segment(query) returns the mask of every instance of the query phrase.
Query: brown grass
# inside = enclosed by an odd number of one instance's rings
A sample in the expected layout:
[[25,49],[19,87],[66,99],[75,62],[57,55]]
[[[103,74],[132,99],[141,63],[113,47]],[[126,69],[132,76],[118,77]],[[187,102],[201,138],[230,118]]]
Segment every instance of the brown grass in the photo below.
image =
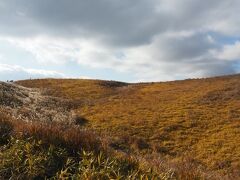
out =
[[[37,88],[41,88],[45,93],[59,97],[67,98],[75,102],[82,102],[76,110],[78,115],[88,120],[87,126],[108,134],[114,137],[119,137],[128,136],[137,139],[142,139],[138,142],[133,142],[133,145],[143,154],[156,151],[162,156],[174,159],[182,159],[186,153],[193,154],[196,161],[200,162],[210,170],[227,174],[232,172],[239,168],[240,164],[240,85],[240,75],[215,78],[159,83],[128,84],[116,85],[112,86],[97,80],[61,80],[53,79],[43,80],[21,81],[18,83],[24,86]],[[142,142],[147,142],[148,146],[147,150],[141,146]],[[121,146],[126,146],[122,143]]]
[[21,120],[16,120],[1,112],[0,117],[0,134],[1,138],[0,140],[4,140],[12,136],[22,139],[25,139],[31,137],[35,139],[40,140],[48,144],[53,144],[60,147],[66,148],[73,152],[77,152],[82,149],[92,151],[98,152],[101,148],[101,144],[100,140],[96,134],[91,130],[85,129],[81,129],[77,127],[69,126],[65,124],[56,123],[52,123],[30,122],[25,122]]

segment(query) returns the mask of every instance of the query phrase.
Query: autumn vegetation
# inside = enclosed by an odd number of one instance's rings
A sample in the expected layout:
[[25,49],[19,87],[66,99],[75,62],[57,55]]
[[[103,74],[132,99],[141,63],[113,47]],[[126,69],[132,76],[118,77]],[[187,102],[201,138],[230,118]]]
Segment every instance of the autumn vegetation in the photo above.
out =
[[[6,115],[1,116],[1,133],[0,169],[4,169],[7,171],[0,171],[1,177],[8,177],[22,174],[26,177],[37,177],[60,178],[70,177],[74,178],[87,177],[91,179],[118,179],[197,179],[235,179],[240,178],[240,75],[204,79],[192,79],[181,81],[154,83],[125,83],[112,81],[64,79],[46,79],[19,81],[18,84],[26,87],[40,89],[43,95],[60,98],[68,102],[68,108],[75,113],[75,125],[52,122],[47,123],[18,121],[12,119]],[[44,153],[49,154],[50,150],[54,154],[36,163],[44,169],[37,173],[33,170],[31,175],[22,162],[29,161],[26,158]],[[7,164],[15,161],[12,156],[18,149],[22,149],[22,154],[26,154],[27,145],[30,149],[38,147],[40,151],[30,151],[29,156],[22,156],[22,161],[16,163],[24,169],[14,173],[13,169],[16,164]],[[52,165],[51,161],[58,160],[59,164]],[[46,171],[53,166],[51,172]],[[100,157],[102,163],[97,162]],[[49,161],[49,167],[45,163]]]

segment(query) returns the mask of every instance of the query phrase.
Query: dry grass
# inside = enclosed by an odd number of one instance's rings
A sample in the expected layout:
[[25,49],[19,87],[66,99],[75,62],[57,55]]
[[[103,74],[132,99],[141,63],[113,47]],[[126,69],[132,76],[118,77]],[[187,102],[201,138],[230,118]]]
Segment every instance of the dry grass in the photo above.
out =
[[83,149],[92,151],[99,152],[101,148],[101,144],[100,140],[96,134],[92,130],[82,129],[64,124],[57,123],[51,122],[53,123],[33,122],[25,122],[21,120],[16,120],[1,112],[0,117],[0,132],[1,140],[7,142],[3,140],[5,140],[11,136],[13,136],[17,138],[24,139],[31,137],[37,140],[40,140],[44,142],[49,144],[53,144],[59,147],[67,148],[69,151],[76,152]]
[[[37,88],[41,88],[44,92],[54,96],[67,98],[80,103],[76,110],[77,114],[88,120],[87,126],[121,139],[125,136],[138,139],[138,142],[134,141],[135,145],[143,154],[156,151],[162,156],[174,159],[180,159],[184,157],[186,153],[191,154],[195,160],[206,166],[209,170],[213,170],[224,174],[228,174],[240,168],[240,75],[215,78],[159,83],[127,84],[119,84],[111,86],[111,82],[103,83],[105,81],[91,80],[59,80],[53,79],[43,80],[21,81],[18,83],[24,86]],[[124,146],[130,142],[121,140],[119,145]],[[143,146],[148,148],[142,148],[143,141],[148,143]]]
[[135,159],[125,156],[119,156],[116,154],[110,154],[110,150],[104,149],[97,135],[92,132],[94,131],[80,129],[79,127],[69,127],[63,124],[50,123],[28,122],[13,119],[2,111],[0,111],[0,179],[83,179],[116,179],[123,180],[127,179],[131,180],[136,179],[167,179],[171,174],[167,172],[156,173],[151,170],[145,169],[139,166],[139,162]]

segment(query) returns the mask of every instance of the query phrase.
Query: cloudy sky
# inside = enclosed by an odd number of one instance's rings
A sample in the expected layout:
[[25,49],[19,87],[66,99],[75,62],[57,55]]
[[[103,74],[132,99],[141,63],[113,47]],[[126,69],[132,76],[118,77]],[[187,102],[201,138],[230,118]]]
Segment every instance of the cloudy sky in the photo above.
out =
[[228,74],[240,73],[240,0],[211,0],[207,1],[197,0],[0,0],[0,80],[54,77],[67,78],[86,78],[119,80],[131,82],[138,81],[162,81],[179,79],[205,77]]

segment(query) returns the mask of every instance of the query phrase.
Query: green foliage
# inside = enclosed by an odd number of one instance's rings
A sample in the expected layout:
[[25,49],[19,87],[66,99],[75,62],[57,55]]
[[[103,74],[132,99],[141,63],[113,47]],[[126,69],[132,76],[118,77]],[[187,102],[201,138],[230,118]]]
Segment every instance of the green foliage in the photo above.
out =
[[57,179],[62,179],[66,178],[75,179],[120,179],[124,180],[129,179],[160,179],[159,175],[155,173],[152,171],[143,171],[139,168],[137,163],[135,162],[128,161],[124,160],[120,160],[116,158],[112,158],[106,157],[103,153],[99,153],[98,156],[91,152],[87,152],[83,151],[80,155],[81,159],[79,162],[74,161],[73,159],[69,159],[64,167],[61,171],[57,173]]
[[121,180],[130,179],[163,179],[160,177],[170,177],[170,174],[159,174],[155,173],[151,170],[147,171],[142,170],[137,162],[124,159],[120,159],[106,156],[103,152],[98,153],[82,151],[76,156],[72,156],[65,150],[52,145],[45,144],[41,141],[37,141],[31,138],[20,140],[13,138],[11,138],[10,142],[1,149],[0,156],[0,179],[42,179],[46,178],[55,179],[123,179]]
[[16,138],[11,138],[10,143],[4,146],[3,150],[0,154],[0,177],[4,179],[28,179],[41,178],[48,177],[53,175],[54,171],[61,167],[61,165],[66,157],[66,153],[64,149],[58,148],[51,145],[44,145],[41,141],[37,141],[32,139],[20,140],[14,139]]

